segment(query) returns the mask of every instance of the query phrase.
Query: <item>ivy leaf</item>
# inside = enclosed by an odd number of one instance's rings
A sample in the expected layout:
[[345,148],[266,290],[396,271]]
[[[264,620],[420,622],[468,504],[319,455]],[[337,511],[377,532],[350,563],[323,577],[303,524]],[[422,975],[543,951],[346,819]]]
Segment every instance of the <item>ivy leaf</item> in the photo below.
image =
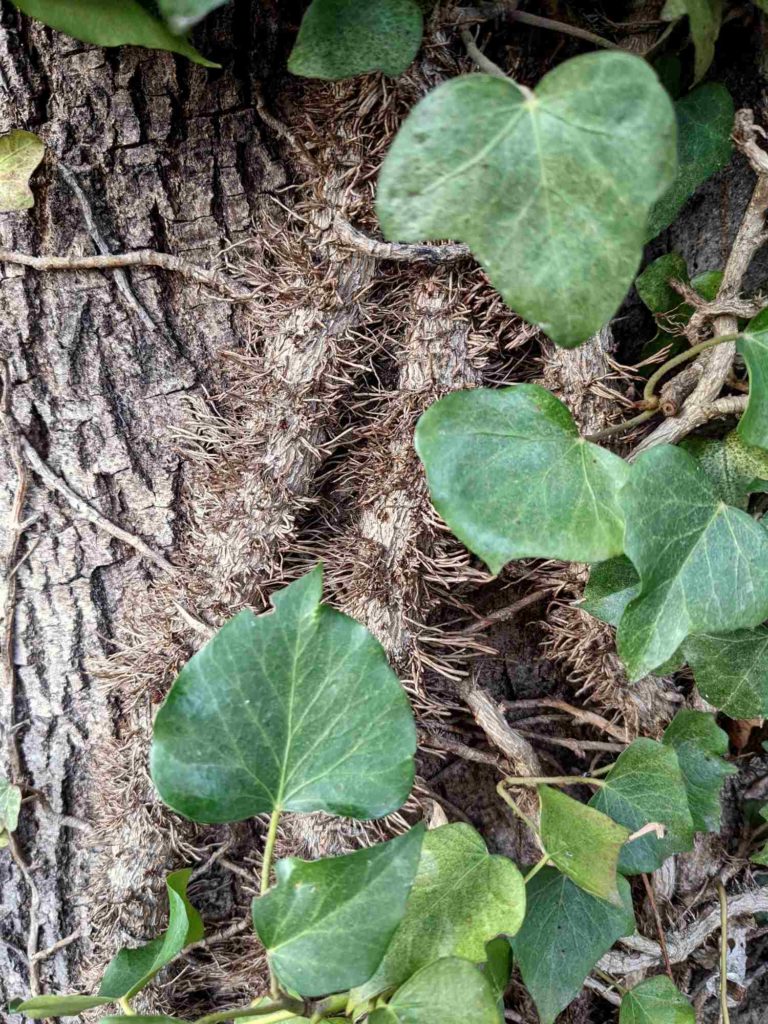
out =
[[690,1003],[666,975],[659,975],[643,981],[626,993],[622,999],[618,1024],[696,1024],[695,1013]]
[[107,967],[102,980],[98,995],[107,999],[131,998],[148,984],[155,975],[188,945],[201,939],[205,932],[199,915],[187,898],[187,887],[191,873],[191,869],[184,869],[168,874],[166,884],[169,901],[169,921],[165,934],[138,948],[120,950]]
[[506,857],[490,855],[481,836],[470,826],[459,822],[430,830],[424,838],[418,870],[404,916],[375,974],[350,996],[355,1006],[401,984],[423,966],[441,958],[452,956],[479,963],[486,959],[486,942],[501,934],[512,935],[520,928],[525,912],[525,885],[517,866]]
[[635,832],[651,822],[663,825],[666,833],[662,840],[650,833],[626,843],[619,857],[618,868],[624,874],[649,873],[659,868],[667,857],[692,849],[694,830],[685,783],[676,752],[672,747],[647,738],[642,738],[635,741],[622,753],[604,779],[604,785],[593,796],[589,804]]
[[[130,1024],[189,1024],[189,1022],[177,1018],[164,1015],[131,1015]],[[125,1015],[115,1015],[101,1018],[99,1024],[125,1024]]]
[[576,800],[559,790],[541,785],[538,789],[541,807],[541,840],[549,858],[562,873],[591,895],[621,907],[622,901],[617,886],[617,865],[620,851],[629,837],[631,831],[600,812]]
[[634,464],[628,483],[619,496],[626,520],[625,551],[641,577],[641,592],[627,607],[618,627],[617,646],[632,681],[640,678],[669,659],[688,635],[756,626],[768,616],[768,531],[744,512],[725,505],[694,459],[686,452],[671,446],[660,446],[643,453]]
[[661,13],[662,20],[673,21],[684,16],[688,16],[690,32],[695,51],[694,80],[699,81],[707,71],[714,57],[716,42],[719,34],[722,16],[722,0],[668,0]]
[[[768,867],[768,841],[766,841],[760,849],[759,849],[750,856],[751,861],[760,865]],[[760,809],[759,813],[765,822],[768,822],[768,804]]]
[[179,34],[187,31],[214,9],[229,1],[227,0],[157,0],[158,9],[174,33]]
[[483,972],[493,991],[502,1013],[504,1008],[504,995],[509,985],[513,964],[511,946],[505,937],[497,937],[486,945],[486,962],[483,968]]
[[9,835],[16,830],[22,801],[22,793],[20,788],[0,776],[0,849],[9,845]]
[[741,630],[726,634],[701,634],[687,638],[684,645],[685,656],[693,672],[697,687],[704,698],[733,719],[748,719],[768,716],[768,628],[761,626],[753,630]]
[[42,141],[30,131],[16,130],[0,136],[0,212],[28,209],[34,206],[34,196],[29,186],[29,178],[43,159],[45,147]]
[[678,712],[663,734],[662,743],[675,748],[688,795],[688,802],[694,827],[698,831],[719,832],[721,822],[720,792],[726,777],[736,772],[736,768],[722,759],[728,752],[728,736],[716,723],[714,715],[689,709],[684,709]]
[[635,275],[641,255],[649,210],[672,183],[676,160],[674,112],[671,101],[649,65],[628,53],[605,52],[579,56],[563,63],[543,78],[532,98],[513,82],[482,74],[457,77],[432,90],[410,113],[387,154],[380,175],[377,206],[384,235],[391,240],[413,242],[451,238],[466,242],[506,302],[517,313],[541,327],[559,346],[574,347],[596,333],[615,313]]
[[[656,204],[651,212],[646,237],[651,240],[674,221],[684,204],[699,186],[729,162],[732,152],[731,134],[734,121],[734,104],[729,92],[722,84],[708,83],[698,87],[675,103],[678,131],[678,170],[673,185]],[[690,2],[707,4],[710,0],[690,0]]]
[[580,607],[599,620],[617,627],[627,606],[638,594],[640,587],[639,575],[631,561],[623,555],[592,565]]
[[184,37],[175,35],[168,27],[137,0],[13,0],[14,4],[24,13],[43,22],[56,30],[88,43],[106,47],[129,44],[176,53],[206,67],[221,67],[202,56]]
[[502,1024],[503,1020],[493,989],[480,971],[469,961],[452,957],[439,960],[423,968],[415,974],[397,991],[383,1010],[376,1010],[369,1017],[370,1024],[468,1024]]
[[16,999],[11,1001],[8,1007],[10,1012],[23,1014],[34,1020],[39,1020],[51,1017],[67,1017],[76,1016],[90,1009],[105,1005],[114,1001],[110,999],[78,994],[58,996],[39,996],[26,1000]]
[[686,261],[680,253],[672,252],[661,256],[650,263],[636,279],[635,286],[639,296],[648,309],[655,315],[667,313],[681,306],[683,301],[679,293],[672,288],[670,281],[674,279],[689,284],[689,276]]
[[401,806],[412,788],[416,734],[408,698],[388,664],[382,647],[363,625],[322,603],[322,569],[320,565],[273,596],[274,612],[257,617],[246,609],[226,624],[181,671],[155,721],[151,760],[152,776],[163,800],[186,817],[203,822],[235,821],[273,810],[308,812],[321,810],[358,819],[379,818]]
[[733,430],[722,439],[695,437],[684,439],[680,446],[693,456],[714,486],[721,498],[728,504],[743,509],[747,509],[750,493],[768,491],[768,453],[765,449],[747,444],[737,430]]
[[552,1024],[557,1016],[579,993],[586,977],[603,954],[609,950],[616,940],[634,932],[635,924],[630,887],[624,878],[617,879],[622,905],[618,907],[590,895],[554,868],[545,868],[527,882],[528,907],[522,928],[510,942],[524,982],[536,1005],[542,1024]]
[[433,504],[455,535],[496,573],[511,559],[530,557],[556,558],[566,561],[596,561],[621,553],[623,545],[623,520],[617,494],[630,474],[626,462],[581,438],[568,410],[559,400],[538,385],[520,384],[501,390],[481,389],[451,393],[432,405],[421,417],[416,428],[415,445],[425,469]]
[[277,885],[251,904],[254,927],[267,952],[271,965],[283,988],[307,997],[324,995],[348,989],[365,981],[377,967],[405,910],[406,902],[417,868],[424,832],[423,826],[418,825],[400,837],[347,855],[308,861],[292,858],[281,860],[276,866]]
[[737,428],[743,440],[748,444],[768,449],[768,308],[753,318],[742,333],[737,344],[737,350],[743,357],[749,373],[749,399],[747,408],[740,420]]
[[288,69],[294,74],[306,77],[335,80],[379,70],[389,75],[398,75],[405,71],[415,58],[421,43],[424,16],[417,0],[366,0],[365,4],[356,0],[313,0],[303,18],[299,32],[288,62]]

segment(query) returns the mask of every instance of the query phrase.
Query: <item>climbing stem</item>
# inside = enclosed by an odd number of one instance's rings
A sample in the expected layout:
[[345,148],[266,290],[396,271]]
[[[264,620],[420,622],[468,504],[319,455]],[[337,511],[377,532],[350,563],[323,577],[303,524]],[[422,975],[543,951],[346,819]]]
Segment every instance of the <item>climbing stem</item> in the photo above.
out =
[[604,781],[597,778],[582,776],[554,776],[550,777],[505,777],[499,785],[507,787],[521,786],[530,787],[536,787],[540,785],[568,786],[573,785],[588,785],[600,788],[606,785]]
[[505,779],[497,784],[497,792],[502,799],[523,822],[527,825],[534,835],[539,836],[539,829],[535,821],[526,814],[512,797],[505,788],[509,780]]
[[261,896],[265,893],[269,887],[272,862],[273,858],[278,826],[281,813],[281,808],[275,808],[272,813],[270,820],[263,856],[260,887]]
[[247,1017],[272,1015],[281,1010],[290,1011],[289,1016],[299,1016],[303,1014],[305,1008],[303,1002],[285,997],[277,1000],[259,1000],[257,1004],[244,1007],[238,1007],[216,1012],[197,1019],[193,1024],[219,1024],[223,1022]]
[[127,997],[123,997],[118,1000],[118,1004],[125,1015],[130,1016],[136,1016],[136,1014],[130,1003],[129,999]]
[[547,853],[544,853],[538,862],[528,871],[524,877],[524,883],[526,884],[535,877],[535,875],[549,862],[549,857]]
[[738,335],[733,333],[728,333],[714,337],[695,345],[673,357],[659,367],[649,378],[645,386],[643,397],[646,402],[652,402],[656,397],[654,393],[657,384],[670,370],[691,360],[704,351],[723,343],[735,341]]
[[730,1024],[727,994],[728,926],[727,903],[727,894],[722,883],[718,878],[716,885],[720,908],[720,922],[721,926],[720,947],[720,997],[721,1019],[722,1024]]
[[657,414],[658,410],[657,408],[645,410],[630,419],[603,429],[592,434],[586,435],[586,440],[594,442],[613,436],[624,433],[635,427],[647,421]]
[[607,973],[596,967],[595,967],[592,972],[599,977],[608,985],[617,991],[618,994],[622,996],[626,995],[627,989],[622,986],[617,980]]

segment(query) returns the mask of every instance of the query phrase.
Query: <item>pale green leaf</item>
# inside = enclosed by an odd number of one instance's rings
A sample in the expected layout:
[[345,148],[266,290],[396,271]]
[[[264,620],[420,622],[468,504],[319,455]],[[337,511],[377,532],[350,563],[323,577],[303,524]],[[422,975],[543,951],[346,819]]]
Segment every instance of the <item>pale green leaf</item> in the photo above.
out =
[[302,812],[320,811],[362,819],[381,817],[401,806],[412,787],[416,738],[413,717],[406,695],[388,664],[383,648],[364,626],[322,603],[322,566],[318,567],[272,596],[274,612],[257,617],[245,610],[223,627],[181,671],[155,721],[151,758],[152,776],[165,803],[191,819],[208,822],[236,821],[277,809]]
[[85,42],[107,47],[129,44],[176,53],[206,67],[219,67],[203,57],[183,36],[174,35],[168,27],[137,0],[13,0],[14,4],[26,14],[43,22],[56,30]]
[[691,1004],[666,975],[658,975],[641,982],[625,994],[622,999],[618,1024],[696,1024],[696,1016]]
[[15,999],[9,1005],[10,1012],[23,1014],[33,1020],[39,1020],[51,1017],[71,1017],[79,1015],[87,1010],[108,1004],[114,1000],[110,999],[78,994],[58,996],[39,996],[26,1000]]
[[674,748],[677,754],[688,797],[688,802],[694,827],[698,831],[719,831],[721,822],[720,793],[726,777],[736,772],[736,768],[722,759],[728,752],[728,736],[716,723],[714,715],[690,709],[684,709],[679,711],[665,731],[661,742]]
[[[762,866],[768,867],[768,840],[763,845],[750,856],[751,861]],[[768,823],[768,804],[760,809],[759,813],[763,820]]]
[[323,995],[348,989],[367,980],[379,964],[403,915],[418,863],[425,828],[419,825],[398,838],[346,855],[309,861],[290,858],[279,861],[276,867],[277,885],[252,903],[254,927],[267,952],[270,964],[283,988],[306,997]]
[[408,242],[453,238],[467,243],[510,308],[542,328],[556,343],[570,348],[588,339],[613,316],[632,282],[640,260],[649,210],[673,182],[676,163],[675,118],[672,103],[650,67],[643,60],[625,53],[604,51],[570,59],[545,76],[531,98],[513,82],[480,73],[454,78],[429,93],[410,113],[386,156],[380,176],[376,209],[386,238]]
[[651,833],[635,838],[626,844],[620,854],[618,868],[624,875],[655,871],[671,855],[692,849],[694,830],[684,778],[674,749],[645,737],[634,741],[619,757],[604,779],[604,785],[593,796],[589,804],[634,832],[651,823],[664,826],[664,839]]
[[29,186],[29,178],[43,159],[45,147],[42,141],[30,131],[16,130],[0,136],[0,212],[4,212],[31,208],[34,204],[34,196]]
[[528,907],[523,927],[511,941],[514,954],[524,982],[536,1005],[542,1024],[552,1024],[559,1013],[578,996],[586,977],[603,954],[609,950],[617,939],[634,933],[635,924],[630,887],[625,879],[619,877],[618,884],[623,906],[618,907],[590,895],[554,868],[544,868],[527,883]]
[[[731,133],[734,121],[734,104],[729,92],[722,84],[708,83],[698,87],[675,103],[678,129],[678,169],[673,185],[656,204],[650,214],[647,235],[649,241],[672,223],[685,203],[699,186],[729,162],[732,151]],[[692,0],[706,4],[707,0]]]
[[428,965],[412,976],[390,999],[384,1015],[377,1018],[378,1010],[368,1018],[371,1024],[474,1024],[503,1024],[503,1018],[492,987],[480,971],[469,961],[456,958],[444,958]]
[[433,504],[453,532],[496,573],[511,559],[530,557],[556,558],[566,561],[594,561],[620,554],[623,544],[623,522],[617,494],[629,475],[629,466],[613,454],[582,439],[567,408],[549,392],[531,383],[498,390],[484,389],[451,393],[427,409],[418,422],[415,440],[417,451],[425,467]]
[[742,333],[737,344],[737,349],[744,359],[749,373],[749,397],[748,406],[740,420],[737,429],[746,443],[768,449],[768,308],[757,315],[748,325]]
[[423,843],[418,871],[403,919],[378,969],[369,980],[351,995],[355,1006],[401,984],[423,966],[441,958],[453,956],[480,963],[486,958],[486,942],[500,934],[512,935],[520,928],[525,910],[525,887],[518,868],[507,857],[490,855],[481,836],[470,826],[460,823],[442,826],[427,833]]
[[288,62],[289,71],[300,76],[336,80],[378,70],[390,75],[400,75],[412,63],[420,46],[423,27],[423,15],[417,0],[367,0],[363,4],[356,0],[313,0],[303,18],[298,36]]
[[120,950],[106,968],[98,995],[107,999],[130,998],[147,985],[155,975],[188,945],[201,939],[205,932],[199,915],[187,898],[187,887],[191,873],[189,868],[170,873],[165,881],[169,900],[169,916],[168,927],[163,935],[138,948]]
[[625,551],[641,577],[641,593],[627,606],[618,628],[617,647],[632,680],[636,680],[670,659],[687,635],[752,627],[768,617],[768,531],[745,513],[724,503],[694,459],[686,452],[666,444],[647,451],[638,458],[619,499],[626,519]]
[[627,606],[638,594],[640,587],[639,575],[630,560],[623,555],[592,565],[580,607],[596,618],[613,626],[617,626]]
[[702,634],[690,637],[684,643],[685,656],[693,672],[697,687],[707,701],[734,719],[748,719],[768,716],[768,628],[761,626],[753,630],[741,630],[725,634]]
[[11,832],[16,831],[22,800],[22,793],[20,788],[0,776],[0,831]]
[[620,851],[630,835],[630,830],[618,824],[602,813],[574,799],[560,790],[547,786],[540,786],[538,790],[541,806],[540,824],[542,844],[553,864],[580,887],[592,895],[620,906],[622,902],[617,886],[617,866]]
[[193,26],[214,9],[223,5],[229,0],[157,0],[157,7],[174,33],[183,33]]
[[690,32],[695,51],[694,80],[699,81],[705,74],[712,62],[721,25],[723,4],[722,0],[668,0],[661,13],[663,20],[672,21],[684,16],[688,16]]
[[733,430],[722,439],[695,437],[685,439],[680,446],[694,457],[714,486],[721,498],[728,504],[743,509],[747,509],[750,493],[768,491],[768,450],[745,443],[738,430]]

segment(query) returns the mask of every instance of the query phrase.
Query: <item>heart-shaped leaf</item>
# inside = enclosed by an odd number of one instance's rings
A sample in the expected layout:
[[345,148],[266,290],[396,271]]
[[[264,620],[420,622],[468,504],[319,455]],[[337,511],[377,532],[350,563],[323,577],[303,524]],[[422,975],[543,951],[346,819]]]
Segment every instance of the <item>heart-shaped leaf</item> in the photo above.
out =
[[158,9],[174,33],[181,33],[185,32],[207,15],[211,11],[229,1],[227,0],[157,0]]
[[721,821],[720,792],[727,776],[735,773],[737,768],[722,759],[728,752],[728,736],[716,723],[714,715],[689,709],[680,710],[665,731],[661,742],[674,748],[677,754],[688,796],[688,802],[694,827],[698,831],[719,832]]
[[744,512],[726,505],[690,454],[671,446],[660,446],[643,453],[634,464],[630,477],[619,498],[626,519],[625,552],[640,574],[641,592],[627,607],[618,627],[617,648],[632,680],[637,680],[669,659],[687,636],[696,633],[733,630],[757,625],[768,616],[768,531]]
[[699,691],[707,701],[734,719],[748,719],[768,716],[768,628],[761,626],[753,630],[742,630],[726,634],[703,634],[690,637],[684,643],[685,657],[691,667]]
[[618,890],[617,865],[620,851],[630,835],[630,830],[598,811],[549,786],[540,786],[538,790],[541,806],[540,824],[542,844],[550,859],[559,870],[591,895],[621,906],[622,900]]
[[567,408],[547,390],[529,383],[498,390],[482,389],[450,393],[428,409],[418,421],[415,440],[417,451],[426,469],[433,504],[454,533],[496,573],[512,558],[540,557],[574,561],[595,561],[621,553],[623,544],[623,520],[617,494],[628,478],[629,468],[619,457],[582,439]]
[[722,439],[695,437],[685,439],[680,446],[694,457],[709,479],[722,499],[728,504],[743,509],[747,509],[750,493],[768,491],[768,450],[747,444],[736,429],[730,432]]
[[557,344],[571,348],[595,334],[615,313],[633,279],[640,260],[649,210],[673,182],[676,161],[675,118],[672,103],[650,67],[642,59],[620,52],[602,52],[569,59],[543,78],[532,97],[513,82],[480,73],[452,79],[428,94],[411,112],[386,155],[379,181],[377,208],[384,235],[391,240],[413,242],[450,238],[466,242],[510,308],[542,328]]
[[723,0],[667,0],[661,14],[663,20],[672,21],[688,16],[690,32],[695,51],[694,80],[699,81],[709,68],[714,58],[715,46],[719,34],[722,18]]
[[416,826],[403,836],[350,854],[310,862],[292,858],[279,861],[276,867],[277,885],[263,896],[252,901],[254,928],[266,949],[271,966],[283,988],[307,997],[346,990],[367,980],[377,967],[403,915],[418,863],[424,832],[423,826]]
[[506,857],[490,855],[481,836],[470,826],[460,823],[442,826],[427,833],[422,847],[420,863],[404,916],[380,965],[371,978],[350,996],[355,1006],[401,984],[423,966],[441,958],[453,956],[480,963],[486,958],[486,942],[500,934],[512,935],[520,928],[525,911],[525,886],[516,865]]
[[379,818],[403,805],[413,781],[416,734],[409,702],[377,640],[360,624],[322,603],[322,566],[318,567],[273,596],[274,612],[257,617],[245,610],[227,623],[181,671],[155,721],[151,760],[152,777],[165,803],[193,820],[208,822],[236,821],[274,810],[306,812],[322,810],[359,819]]
[[456,958],[444,958],[428,965],[415,974],[397,991],[383,1010],[376,1010],[369,1017],[370,1024],[468,1024],[502,1024],[503,1020],[493,989],[482,973],[469,961]]
[[0,136],[0,212],[4,212],[31,208],[34,204],[34,196],[29,186],[29,178],[43,159],[45,148],[41,140],[31,132],[19,130]]
[[166,25],[137,0],[12,0],[16,7],[26,14],[43,22],[56,30],[85,42],[107,47],[129,44],[176,53],[206,67],[219,67],[219,65],[207,60],[182,36],[174,35]]
[[737,428],[742,438],[748,444],[768,449],[768,308],[753,318],[741,335],[737,344],[737,349],[744,359],[749,373],[749,395],[748,406],[741,418]]
[[166,884],[169,901],[169,916],[168,927],[163,935],[138,948],[120,950],[106,968],[99,990],[98,995],[107,999],[130,998],[146,986],[153,977],[188,945],[201,939],[205,932],[199,915],[187,898],[187,887],[191,873],[188,868],[168,874]]
[[673,185],[656,204],[650,214],[647,235],[649,240],[672,223],[685,203],[698,187],[730,161],[732,150],[731,134],[734,121],[734,104],[729,92],[722,84],[708,83],[693,90],[675,103],[678,131],[678,169]]
[[622,999],[618,1024],[696,1024],[695,1013],[690,1003],[666,975],[658,975],[641,982],[625,994]]
[[356,0],[313,0],[303,18],[297,39],[289,59],[288,68],[293,74],[323,79],[342,79],[378,70],[390,75],[398,75],[405,71],[415,58],[421,42],[424,16],[417,0],[366,0],[365,4]]
[[596,618],[617,627],[627,606],[638,594],[640,587],[639,575],[630,560],[622,555],[592,565],[580,607]]
[[634,832],[651,823],[657,823],[665,828],[664,839],[650,833],[627,842],[620,854],[618,868],[624,874],[635,874],[657,870],[668,856],[692,849],[694,830],[684,778],[674,749],[646,737],[633,742],[619,757],[603,781],[604,785],[592,797],[589,804]]
[[552,1024],[557,1016],[579,993],[586,977],[600,958],[619,938],[634,933],[635,924],[630,887],[625,879],[619,877],[618,884],[622,905],[618,907],[590,895],[554,868],[545,868],[527,882],[528,906],[524,923],[518,934],[510,941],[524,982],[536,1005],[542,1024]]
[[34,1020],[39,1020],[51,1017],[70,1017],[77,1016],[90,1009],[105,1005],[114,1001],[110,999],[78,994],[59,996],[38,996],[27,1000],[15,999],[9,1003],[9,1011],[13,1013],[20,1013]]

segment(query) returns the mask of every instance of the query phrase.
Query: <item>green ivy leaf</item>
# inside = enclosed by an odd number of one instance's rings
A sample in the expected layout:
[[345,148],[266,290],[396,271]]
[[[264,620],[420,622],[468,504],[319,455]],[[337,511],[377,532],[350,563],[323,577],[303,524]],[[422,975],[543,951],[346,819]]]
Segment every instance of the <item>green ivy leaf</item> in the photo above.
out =
[[308,998],[346,990],[367,980],[379,964],[402,917],[417,868],[424,832],[420,824],[398,838],[346,855],[311,861],[290,858],[279,861],[276,867],[277,885],[252,903],[254,927],[267,952],[270,963],[283,988]]
[[513,964],[511,947],[507,939],[501,936],[486,944],[486,962],[483,968],[483,972],[493,991],[502,1013],[504,1009],[504,995],[509,985]]
[[[673,185],[656,204],[651,212],[646,237],[651,240],[674,221],[683,206],[699,186],[729,162],[732,152],[731,134],[734,121],[734,104],[729,92],[722,84],[708,83],[695,89],[675,103],[678,131],[678,171]],[[706,4],[708,0],[692,0]]]
[[695,1013],[690,1003],[666,975],[659,975],[643,981],[626,993],[622,999],[618,1024],[696,1024]]
[[457,537],[496,573],[512,558],[540,557],[574,561],[596,561],[622,552],[624,524],[617,495],[630,474],[627,464],[611,453],[581,439],[569,411],[556,397],[534,384],[520,384],[503,390],[480,389],[451,393],[432,405],[421,417],[416,427],[415,446],[425,467],[433,504]]
[[737,349],[744,359],[749,373],[749,399],[747,408],[740,420],[737,428],[742,438],[748,444],[768,449],[768,308],[753,318],[742,333],[737,344]]
[[22,793],[20,788],[0,776],[0,848],[6,847],[9,842],[9,835],[16,830],[22,801]]
[[257,617],[246,609],[226,624],[181,671],[155,721],[151,758],[151,774],[164,802],[193,820],[208,822],[236,821],[276,809],[301,812],[322,811],[362,819],[379,818],[401,806],[410,791],[414,774],[415,728],[408,698],[388,664],[382,646],[361,624],[322,603],[322,569],[320,565],[273,596],[274,612]]
[[736,429],[730,432],[722,439],[695,437],[684,439],[680,446],[694,458],[712,483],[720,496],[727,504],[743,509],[747,509],[750,493],[768,491],[768,453],[765,449],[747,444]]
[[689,709],[684,709],[678,712],[663,734],[662,743],[675,748],[688,795],[688,802],[694,827],[698,831],[719,832],[721,822],[720,793],[726,777],[736,772],[736,768],[722,759],[728,752],[728,736],[716,723],[714,715]]
[[579,993],[586,977],[603,954],[609,950],[616,940],[634,932],[635,924],[630,887],[625,879],[619,877],[618,884],[623,906],[618,907],[590,895],[553,868],[544,868],[527,883],[528,907],[522,929],[510,942],[524,982],[536,1005],[542,1024],[552,1024],[557,1016]]
[[680,253],[672,252],[661,256],[650,263],[636,279],[635,286],[639,296],[650,312],[656,315],[665,314],[682,306],[683,301],[679,293],[672,288],[670,281],[674,279],[689,284],[689,276],[686,261]]
[[427,833],[422,848],[419,866],[404,917],[376,973],[351,995],[352,1004],[359,1005],[401,984],[423,966],[441,958],[452,956],[479,963],[486,959],[486,942],[500,934],[512,935],[520,928],[525,912],[525,886],[516,865],[505,856],[490,856],[481,836],[470,826],[460,823],[442,826]]
[[[130,1020],[130,1024],[188,1024],[190,1023],[181,1019],[164,1015],[131,1015]],[[125,1015],[115,1015],[102,1018],[98,1024],[126,1024],[125,1019]]]
[[[762,866],[768,867],[768,841],[766,841],[760,849],[759,849],[750,856],[751,861]],[[765,822],[768,822],[768,804],[760,809],[759,813]]]
[[187,887],[191,873],[189,868],[170,873],[165,881],[169,900],[169,916],[168,927],[163,935],[138,948],[120,950],[107,967],[102,980],[98,995],[107,999],[130,998],[146,986],[157,973],[172,960],[188,945],[201,939],[205,932],[199,915],[187,898]]
[[182,33],[188,30],[214,9],[223,5],[229,0],[156,0],[158,9],[174,33]]
[[503,1020],[493,989],[480,971],[469,961],[451,957],[438,960],[417,972],[393,995],[384,1011],[377,1010],[368,1017],[370,1024],[468,1024],[502,1024]]
[[639,594],[640,582],[638,573],[630,560],[623,555],[592,565],[580,607],[599,620],[617,627],[627,605]]
[[105,1005],[114,1000],[78,994],[59,996],[39,996],[27,1000],[15,999],[9,1003],[9,1011],[13,1013],[20,1013],[34,1020],[45,1019],[51,1017],[67,1017],[76,1016],[90,1009]]
[[665,826],[665,836],[662,840],[651,833],[628,842],[620,853],[618,870],[628,875],[655,871],[671,855],[692,849],[694,830],[685,783],[675,749],[650,739],[640,738],[623,751],[604,780],[604,785],[593,796],[589,804],[635,832],[651,822]]
[[542,844],[550,859],[559,870],[587,892],[621,907],[622,899],[618,890],[617,865],[620,851],[630,835],[630,830],[618,824],[602,813],[572,798],[560,790],[542,785],[538,789],[541,806],[540,824]]
[[618,627],[617,648],[632,680],[639,679],[669,659],[689,634],[754,627],[768,616],[768,531],[745,513],[724,503],[690,454],[672,446],[659,446],[640,455],[619,498],[626,520],[625,551],[641,577],[641,592],[627,607]]
[[593,335],[615,313],[633,279],[639,262],[650,208],[672,183],[675,169],[675,121],[672,103],[650,67],[636,56],[608,51],[571,58],[544,77],[531,98],[513,82],[479,73],[452,79],[428,94],[410,113],[387,154],[380,176],[377,203],[382,228],[387,239],[408,242],[453,238],[467,243],[510,308],[542,328],[558,344],[572,348]]
[[753,630],[741,630],[725,634],[702,634],[690,637],[684,643],[685,656],[693,672],[697,687],[704,698],[733,719],[748,719],[768,716],[768,628],[761,626]]
[[298,36],[288,62],[288,69],[294,74],[306,77],[335,80],[379,70],[389,75],[398,75],[405,71],[415,58],[421,43],[423,27],[423,15],[417,0],[366,0],[365,4],[356,0],[313,0],[302,21]]
[[207,60],[185,38],[173,34],[168,27],[137,0],[13,0],[14,4],[24,13],[43,22],[56,30],[88,43],[106,47],[129,44],[176,53],[206,67],[220,67],[215,63]]
[[29,186],[29,178],[43,159],[45,147],[42,141],[30,131],[16,130],[0,136],[0,212],[28,209],[34,206],[34,196]]
[[722,0],[668,0],[661,13],[662,20],[673,21],[687,15],[695,52],[694,81],[699,81],[709,68],[714,57],[716,43],[720,29],[722,17]]

